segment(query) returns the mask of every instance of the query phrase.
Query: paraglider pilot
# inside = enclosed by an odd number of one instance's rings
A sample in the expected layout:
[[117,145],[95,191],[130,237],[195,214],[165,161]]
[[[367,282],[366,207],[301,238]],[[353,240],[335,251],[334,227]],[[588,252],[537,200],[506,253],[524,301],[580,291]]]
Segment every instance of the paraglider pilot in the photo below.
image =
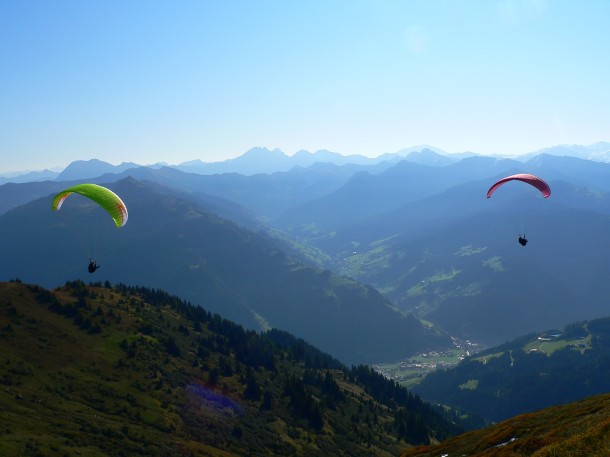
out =
[[90,259],[88,267],[88,271],[89,273],[93,273],[101,266],[97,264],[95,260],[92,260]]
[[524,246],[526,245],[528,241],[525,237],[525,234],[523,237],[519,236],[518,241],[522,246]]

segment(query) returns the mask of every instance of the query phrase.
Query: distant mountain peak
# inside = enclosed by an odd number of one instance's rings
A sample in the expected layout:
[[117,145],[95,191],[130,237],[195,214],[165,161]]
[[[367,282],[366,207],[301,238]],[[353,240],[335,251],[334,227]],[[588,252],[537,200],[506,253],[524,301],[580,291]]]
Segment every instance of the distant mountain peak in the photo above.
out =
[[520,160],[526,161],[538,155],[543,154],[554,156],[563,156],[576,157],[581,159],[602,162],[610,162],[610,143],[601,141],[587,146],[572,144],[563,144],[545,148],[520,156]]
[[130,168],[135,168],[141,166],[137,164],[129,162],[123,162],[119,165],[113,165],[107,162],[102,161],[98,159],[92,159],[88,160],[78,160],[71,163],[57,176],[56,180],[61,181],[65,181],[94,178],[109,173],[120,173]]
[[27,172],[12,174],[8,176],[0,176],[0,184],[11,183],[16,183],[37,182],[41,181],[54,180],[59,174],[59,172],[47,169],[43,169],[45,170]]
[[413,162],[425,165],[439,166],[443,166],[451,164],[458,160],[438,153],[428,148],[425,148],[419,151],[413,151],[409,153],[406,157],[407,160]]
[[265,147],[256,147],[249,150],[241,156],[250,158],[255,157],[268,157],[272,156],[276,157],[281,156],[286,156],[279,148],[275,148],[271,150]]
[[404,148],[394,153],[398,155],[406,156],[414,152],[419,152],[425,150],[431,151],[441,155],[447,155],[447,153],[441,149],[430,145],[423,144],[423,145],[412,146],[408,148]]

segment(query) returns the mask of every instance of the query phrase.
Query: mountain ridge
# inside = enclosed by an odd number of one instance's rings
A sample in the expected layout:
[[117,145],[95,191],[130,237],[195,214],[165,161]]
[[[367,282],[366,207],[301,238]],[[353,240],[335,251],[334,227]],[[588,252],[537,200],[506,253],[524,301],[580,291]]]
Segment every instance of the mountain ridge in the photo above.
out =
[[[232,172],[243,172],[249,175],[259,172],[272,173],[279,171],[286,171],[295,166],[309,166],[316,162],[326,162],[341,165],[349,164],[372,165],[385,161],[393,163],[405,159],[418,163],[441,166],[469,157],[480,156],[499,158],[504,156],[490,154],[486,155],[471,152],[449,153],[430,145],[419,145],[399,150],[393,153],[384,153],[373,158],[355,154],[344,155],[326,150],[319,150],[313,153],[305,150],[301,150],[292,155],[287,155],[277,148],[272,150],[262,147],[252,148],[238,157],[216,162],[205,162],[200,159],[195,159],[170,166],[186,171],[208,174]],[[581,145],[557,145],[515,156],[520,162],[525,162],[540,154],[577,157],[583,159],[604,162],[610,162],[610,142],[601,141],[587,146]],[[0,177],[0,184],[8,182],[25,182],[29,180],[56,179],[63,172],[33,170],[16,173],[8,173]],[[84,179],[101,175],[91,170],[101,168],[108,172],[121,172],[125,165],[140,166],[132,163],[128,164],[114,165],[93,158],[90,165],[83,170],[85,174],[72,174],[69,178],[65,176],[59,180]],[[84,161],[76,161],[66,168],[82,168]],[[251,160],[253,156],[266,162],[268,166],[263,167]],[[152,168],[169,165],[166,163],[146,165]],[[272,154],[278,159],[274,165],[269,159]],[[247,162],[254,166],[255,170],[248,170]]]

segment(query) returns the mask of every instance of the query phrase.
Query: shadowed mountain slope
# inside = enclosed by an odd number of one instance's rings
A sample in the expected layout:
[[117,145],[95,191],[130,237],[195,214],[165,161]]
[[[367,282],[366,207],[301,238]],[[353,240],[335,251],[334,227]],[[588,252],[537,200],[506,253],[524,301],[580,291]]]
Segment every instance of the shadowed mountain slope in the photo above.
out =
[[[358,280],[372,285],[390,298],[398,307],[438,324],[454,335],[473,339],[491,345],[531,332],[564,325],[574,321],[605,316],[607,312],[608,281],[603,278],[610,267],[610,245],[606,242],[610,228],[610,197],[605,193],[584,188],[562,181],[550,181],[553,193],[550,199],[544,199],[530,186],[505,186],[490,199],[485,198],[488,182],[474,180],[334,232],[333,236],[316,240],[316,245],[334,259],[334,269]],[[524,248],[517,243],[518,234],[525,234],[531,242]]]
[[88,200],[74,194],[58,213],[50,210],[50,196],[17,208],[0,217],[0,278],[17,278],[51,287],[74,278],[91,279],[85,268],[89,257],[95,257],[101,267],[94,277],[104,280],[162,288],[244,325],[255,329],[280,328],[302,337],[347,363],[355,363],[397,359],[413,352],[446,345],[449,338],[423,326],[417,319],[397,313],[388,301],[373,288],[322,270],[313,270],[283,253],[276,243],[207,212],[196,203],[169,189],[127,178],[109,186],[123,198],[130,212],[128,225],[118,230],[109,221],[105,212]]

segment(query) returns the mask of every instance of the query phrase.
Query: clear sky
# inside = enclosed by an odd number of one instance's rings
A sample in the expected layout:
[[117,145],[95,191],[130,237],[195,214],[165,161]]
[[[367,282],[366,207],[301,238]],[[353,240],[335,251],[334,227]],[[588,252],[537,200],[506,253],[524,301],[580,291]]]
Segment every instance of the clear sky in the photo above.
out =
[[288,154],[301,150],[326,149],[343,154],[378,155],[425,143],[450,152],[471,151],[486,154],[519,154],[558,144],[589,144],[610,139],[610,0],[244,0],[117,0],[0,0],[0,173],[67,165],[73,160],[97,158],[112,163],[130,161],[145,164],[161,161],[176,163],[196,159],[211,162],[239,156],[252,147],[279,148]]

